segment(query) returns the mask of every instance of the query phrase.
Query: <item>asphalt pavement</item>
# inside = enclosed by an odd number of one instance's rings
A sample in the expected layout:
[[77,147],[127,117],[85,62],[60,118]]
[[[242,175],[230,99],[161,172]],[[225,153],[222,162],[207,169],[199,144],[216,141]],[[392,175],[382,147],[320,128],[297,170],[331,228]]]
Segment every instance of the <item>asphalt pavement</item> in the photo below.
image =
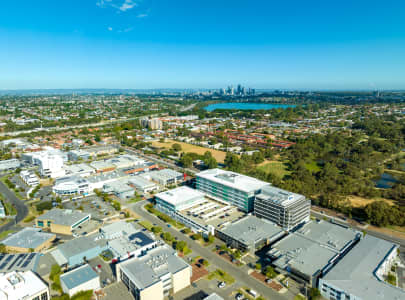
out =
[[289,291],[284,294],[280,294],[255,279],[251,276],[247,274],[247,266],[239,267],[223,259],[213,252],[212,253],[211,248],[201,246],[201,245],[172,227],[167,227],[167,224],[143,209],[143,206],[148,203],[145,201],[138,202],[131,206],[131,207],[138,215],[152,223],[154,223],[162,227],[164,231],[169,232],[175,237],[180,240],[186,241],[189,247],[193,251],[193,255],[195,254],[200,255],[219,268],[223,270],[235,278],[236,281],[249,288],[255,290],[266,298],[274,300],[278,300],[293,299],[295,295]]
[[0,192],[4,197],[7,201],[14,205],[17,211],[17,215],[11,221],[4,225],[0,227],[0,232],[6,231],[9,230],[15,225],[24,219],[28,214],[28,209],[24,202],[17,197],[16,196],[13,191],[10,191],[6,185],[2,182],[0,180]]

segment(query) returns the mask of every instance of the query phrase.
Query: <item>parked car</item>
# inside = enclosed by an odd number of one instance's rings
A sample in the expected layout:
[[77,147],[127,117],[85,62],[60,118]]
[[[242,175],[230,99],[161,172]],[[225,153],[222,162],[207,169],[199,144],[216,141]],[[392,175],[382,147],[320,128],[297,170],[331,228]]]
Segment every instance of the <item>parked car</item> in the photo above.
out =
[[244,298],[243,294],[239,293],[237,293],[235,297],[236,300],[242,300]]
[[219,288],[224,288],[226,285],[226,283],[222,281],[223,282],[219,282],[218,287]]

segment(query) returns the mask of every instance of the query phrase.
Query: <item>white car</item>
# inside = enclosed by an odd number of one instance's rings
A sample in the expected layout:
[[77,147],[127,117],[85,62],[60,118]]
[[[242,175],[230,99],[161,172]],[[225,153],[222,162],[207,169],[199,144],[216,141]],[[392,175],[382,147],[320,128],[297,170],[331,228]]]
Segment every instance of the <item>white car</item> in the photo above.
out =
[[224,288],[226,285],[226,283],[222,281],[222,283],[221,281],[218,285],[218,288]]

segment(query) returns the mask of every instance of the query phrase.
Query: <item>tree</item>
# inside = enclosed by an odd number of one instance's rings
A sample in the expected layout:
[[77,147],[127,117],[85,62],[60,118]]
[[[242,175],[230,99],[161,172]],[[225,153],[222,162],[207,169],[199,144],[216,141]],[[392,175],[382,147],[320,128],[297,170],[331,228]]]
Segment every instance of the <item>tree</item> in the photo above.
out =
[[265,275],[270,278],[274,278],[278,275],[277,274],[275,271],[273,267],[269,266],[267,266],[265,270]]
[[198,240],[202,239],[202,238],[201,234],[195,233],[197,234],[194,234],[190,237],[194,240]]
[[178,152],[182,150],[182,148],[180,144],[176,143],[174,143],[171,148],[175,151]]
[[155,227],[151,227],[153,228],[151,229],[153,233],[158,234],[162,232],[162,228],[158,226],[153,226]]
[[176,242],[176,247],[175,247],[177,251],[184,252],[184,251],[187,247],[187,243],[184,241],[180,241]]
[[168,232],[164,232],[162,235],[162,237],[165,241],[170,242],[174,239],[173,238],[172,235]]
[[261,270],[262,266],[260,263],[256,263],[255,266],[256,270]]
[[183,167],[188,168],[192,166],[193,160],[189,155],[185,154],[180,158],[179,162]]
[[320,298],[321,295],[319,290],[316,288],[311,288],[309,292],[309,297],[311,300],[315,300]]

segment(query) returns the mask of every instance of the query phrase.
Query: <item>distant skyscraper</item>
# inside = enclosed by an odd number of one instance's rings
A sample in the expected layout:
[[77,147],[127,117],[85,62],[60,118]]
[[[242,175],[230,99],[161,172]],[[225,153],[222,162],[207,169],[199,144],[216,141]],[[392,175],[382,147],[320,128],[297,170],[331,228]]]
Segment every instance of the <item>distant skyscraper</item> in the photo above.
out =
[[241,84],[238,84],[237,87],[236,93],[237,95],[241,95],[242,93],[242,88]]

